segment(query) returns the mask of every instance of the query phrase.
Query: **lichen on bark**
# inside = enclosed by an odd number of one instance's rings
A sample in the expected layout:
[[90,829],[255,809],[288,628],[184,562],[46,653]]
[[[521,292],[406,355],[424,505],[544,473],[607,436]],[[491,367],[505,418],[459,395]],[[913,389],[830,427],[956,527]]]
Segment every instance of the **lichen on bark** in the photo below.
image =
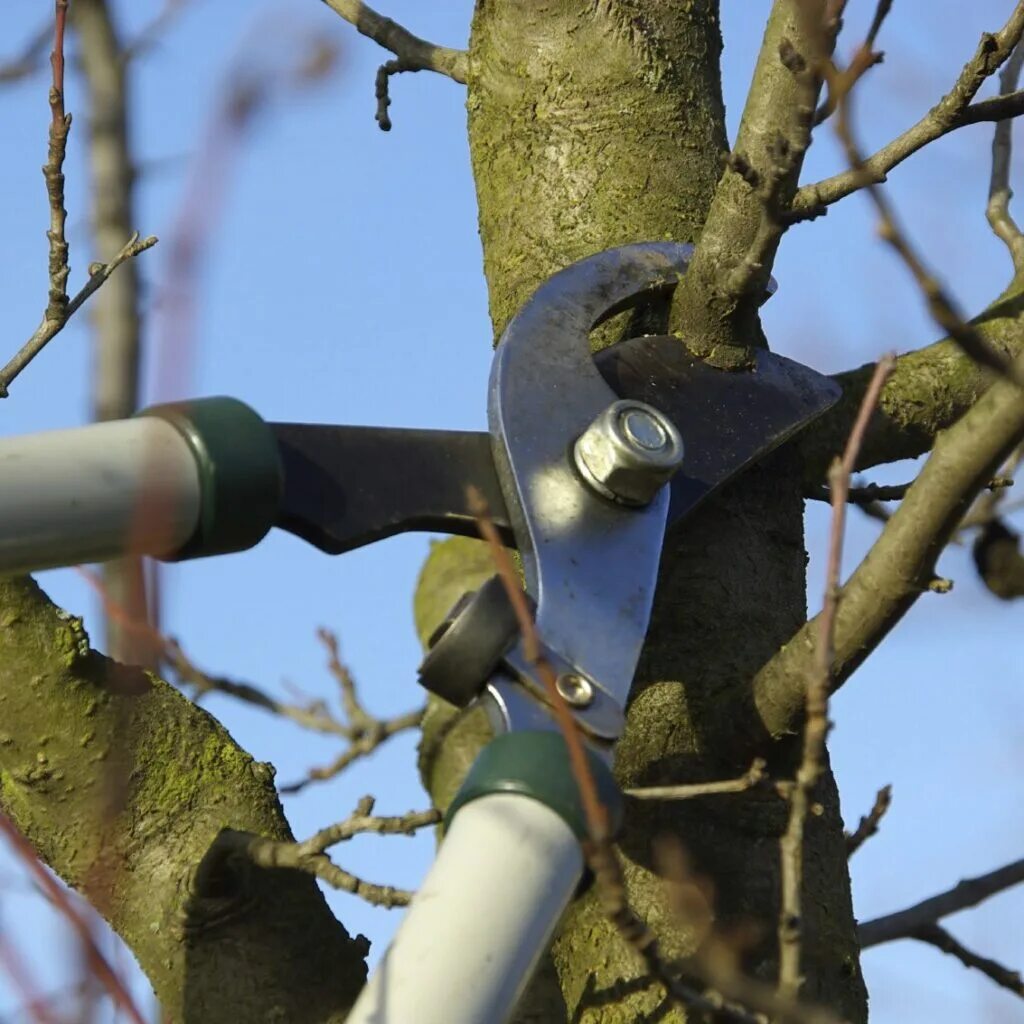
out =
[[340,1022],[365,978],[365,940],[351,938],[332,916],[312,879],[292,872],[238,873],[228,889],[214,894],[195,890],[194,870],[220,830],[228,827],[284,839],[291,837],[273,783],[273,769],[242,750],[216,720],[155,675],[114,663],[92,649],[82,624],[53,605],[30,579],[0,580],[0,806],[50,867],[93,904],[127,943],[147,975],[169,1019],[187,1024],[211,1024],[222,1020]]

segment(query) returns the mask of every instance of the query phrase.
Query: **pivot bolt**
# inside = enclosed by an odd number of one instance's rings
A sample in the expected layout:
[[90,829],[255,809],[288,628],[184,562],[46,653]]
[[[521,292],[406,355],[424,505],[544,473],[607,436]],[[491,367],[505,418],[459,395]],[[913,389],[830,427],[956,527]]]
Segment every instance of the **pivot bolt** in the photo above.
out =
[[587,483],[602,496],[625,505],[640,506],[647,505],[682,464],[683,442],[674,424],[653,406],[633,400],[621,400],[613,403],[598,416],[577,441],[574,447],[575,465]]
[[589,680],[575,673],[563,673],[556,679],[556,688],[566,703],[575,708],[582,708],[587,706],[592,702],[594,695],[593,687]]

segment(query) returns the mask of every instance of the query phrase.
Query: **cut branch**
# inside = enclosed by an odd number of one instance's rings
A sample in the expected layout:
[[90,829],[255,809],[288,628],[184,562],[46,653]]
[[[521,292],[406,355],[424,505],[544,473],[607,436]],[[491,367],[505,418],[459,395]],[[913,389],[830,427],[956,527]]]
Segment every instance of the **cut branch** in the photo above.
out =
[[913,937],[918,929],[933,924],[947,916],[975,906],[991,897],[1024,881],[1024,858],[984,875],[963,880],[951,889],[898,912],[863,923],[858,927],[858,938],[863,949],[902,938]]
[[971,102],[983,83],[1009,58],[1024,32],[1024,3],[1018,2],[1003,28],[994,34],[985,33],[972,57],[965,65],[951,90],[915,125],[864,161],[862,168],[849,170],[819,182],[799,188],[793,200],[791,210],[794,219],[810,219],[824,212],[825,208],[868,184],[884,182],[888,173],[906,158],[942,136],[962,126],[984,120],[998,120],[1021,112],[1004,96],[1000,105],[991,100],[971,106]]

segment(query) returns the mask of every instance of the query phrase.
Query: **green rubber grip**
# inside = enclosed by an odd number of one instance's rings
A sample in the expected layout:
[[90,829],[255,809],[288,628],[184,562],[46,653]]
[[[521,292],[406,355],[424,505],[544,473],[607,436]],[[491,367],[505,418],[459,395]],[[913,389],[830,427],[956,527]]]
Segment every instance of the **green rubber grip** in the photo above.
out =
[[[517,793],[540,801],[559,814],[581,841],[589,837],[589,828],[564,738],[558,731],[523,731],[500,734],[481,751],[448,809],[445,818],[446,829],[460,808],[475,799],[492,793]],[[598,797],[608,812],[613,835],[621,825],[623,810],[622,794],[609,768],[596,754],[587,750],[589,766],[597,787]]]
[[183,547],[167,559],[173,561],[236,552],[250,548],[262,540],[277,519],[283,488],[283,475],[276,439],[269,425],[247,405],[230,397],[213,397],[190,401],[157,405],[142,410],[138,415],[159,417],[175,427],[188,443],[196,460],[200,481],[200,514],[195,532]]

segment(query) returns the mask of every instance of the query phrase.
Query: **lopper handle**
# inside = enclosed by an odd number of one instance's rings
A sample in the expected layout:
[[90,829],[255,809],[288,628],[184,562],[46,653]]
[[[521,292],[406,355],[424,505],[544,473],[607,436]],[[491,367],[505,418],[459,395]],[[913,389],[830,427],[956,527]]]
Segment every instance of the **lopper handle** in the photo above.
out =
[[169,560],[241,550],[259,542],[275,520],[280,499],[281,473],[276,443],[270,428],[251,409],[233,399],[213,398],[175,405],[156,406],[137,417],[68,430],[0,439],[0,576],[60,566],[105,561],[130,552]]
[[510,1017],[582,875],[583,863],[579,840],[562,816],[537,799],[517,793],[492,793],[463,805],[454,817],[431,870],[417,892],[393,942],[346,1019],[349,1024],[503,1024]]

